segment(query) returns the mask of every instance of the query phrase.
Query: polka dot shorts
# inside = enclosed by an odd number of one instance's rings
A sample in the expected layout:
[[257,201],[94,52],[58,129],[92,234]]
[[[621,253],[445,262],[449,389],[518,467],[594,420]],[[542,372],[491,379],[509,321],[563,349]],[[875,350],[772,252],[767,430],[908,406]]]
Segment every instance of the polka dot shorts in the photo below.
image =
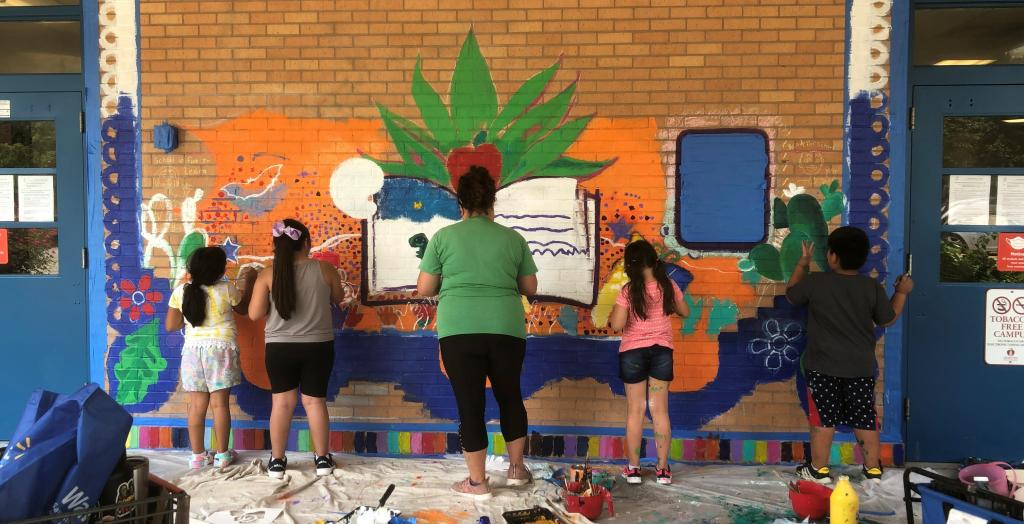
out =
[[878,425],[874,400],[875,378],[871,377],[843,378],[827,375],[806,369],[806,376],[808,387],[809,413],[809,421],[812,426],[831,428],[838,426],[845,426],[865,430],[878,430]]

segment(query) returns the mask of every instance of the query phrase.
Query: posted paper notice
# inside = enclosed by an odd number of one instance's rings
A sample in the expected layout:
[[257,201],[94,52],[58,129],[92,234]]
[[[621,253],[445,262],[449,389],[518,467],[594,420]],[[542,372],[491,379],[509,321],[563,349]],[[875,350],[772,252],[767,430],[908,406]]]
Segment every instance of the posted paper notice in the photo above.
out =
[[54,177],[50,175],[34,176],[18,176],[18,201],[19,207],[18,218],[19,222],[53,222],[55,218]]
[[947,225],[988,225],[989,221],[990,205],[991,181],[989,176],[961,175],[950,175],[949,180],[948,207]]
[[14,183],[15,179],[14,175],[0,175],[0,222],[10,222],[15,221],[15,200]]
[[996,225],[1024,225],[1024,176],[999,176],[997,184]]

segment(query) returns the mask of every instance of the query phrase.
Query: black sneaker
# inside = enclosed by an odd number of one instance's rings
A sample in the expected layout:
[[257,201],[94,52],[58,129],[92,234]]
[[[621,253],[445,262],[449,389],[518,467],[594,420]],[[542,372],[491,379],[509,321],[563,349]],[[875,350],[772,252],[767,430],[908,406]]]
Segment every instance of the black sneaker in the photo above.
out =
[[862,466],[862,471],[866,480],[880,480],[884,474],[884,470],[881,466],[869,468]]
[[325,476],[330,475],[334,472],[335,464],[332,456],[329,452],[326,456],[315,456],[314,462],[315,462],[317,476]]
[[268,464],[268,476],[272,478],[279,479],[283,478],[287,468],[287,457],[283,458],[271,458]]
[[821,484],[830,484],[832,481],[829,468],[827,467],[815,468],[809,462],[796,468],[796,472],[797,476],[802,479],[807,480]]

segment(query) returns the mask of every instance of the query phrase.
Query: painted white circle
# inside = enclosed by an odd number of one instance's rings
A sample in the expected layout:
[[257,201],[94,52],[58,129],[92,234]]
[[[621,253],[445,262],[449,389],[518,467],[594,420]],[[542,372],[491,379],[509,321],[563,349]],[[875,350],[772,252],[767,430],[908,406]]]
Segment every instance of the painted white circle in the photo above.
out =
[[382,189],[384,180],[384,171],[374,162],[364,158],[356,157],[345,160],[333,171],[330,181],[330,192],[333,202],[341,211],[354,218],[367,219],[373,216],[376,212],[377,207],[371,198]]

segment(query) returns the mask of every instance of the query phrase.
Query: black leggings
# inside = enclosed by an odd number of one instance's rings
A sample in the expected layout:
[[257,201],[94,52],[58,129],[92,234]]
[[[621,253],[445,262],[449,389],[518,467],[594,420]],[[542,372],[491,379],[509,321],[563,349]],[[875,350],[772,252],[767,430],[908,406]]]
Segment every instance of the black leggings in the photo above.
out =
[[485,421],[486,379],[490,379],[492,392],[499,407],[501,430],[506,443],[527,436],[527,414],[522,398],[520,386],[520,376],[525,355],[525,340],[511,336],[491,334],[469,334],[444,337],[440,341],[441,357],[455,396],[460,418],[460,437],[463,450],[469,452],[484,450],[489,446]]

